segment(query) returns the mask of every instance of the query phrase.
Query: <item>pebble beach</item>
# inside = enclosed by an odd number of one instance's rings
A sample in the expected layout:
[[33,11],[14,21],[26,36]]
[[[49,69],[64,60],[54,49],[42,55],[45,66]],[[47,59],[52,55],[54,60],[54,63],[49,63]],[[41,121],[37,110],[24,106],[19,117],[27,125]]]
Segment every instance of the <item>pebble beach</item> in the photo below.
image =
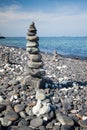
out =
[[[44,89],[39,89],[37,94],[36,89],[31,86],[27,84],[23,85],[21,84],[23,79],[26,64],[28,60],[28,56],[27,51],[21,48],[17,48],[2,46],[0,46],[0,130],[87,130],[87,59],[82,59],[84,60],[77,58],[65,57],[58,54],[55,56],[54,54],[50,54],[41,52],[42,60],[44,64],[44,69],[46,73],[44,77],[46,81]],[[34,110],[37,105],[40,104],[39,100],[43,101],[40,111],[36,114]],[[45,103],[47,103],[48,105],[45,110]]]

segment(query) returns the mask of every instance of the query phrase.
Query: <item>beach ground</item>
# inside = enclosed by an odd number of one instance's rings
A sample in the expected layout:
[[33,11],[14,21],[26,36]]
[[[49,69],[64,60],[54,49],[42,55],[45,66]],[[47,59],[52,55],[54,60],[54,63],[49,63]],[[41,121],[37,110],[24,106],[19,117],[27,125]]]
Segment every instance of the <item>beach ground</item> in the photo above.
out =
[[[43,62],[44,64],[44,69],[46,73],[45,77],[43,78],[47,79],[47,82],[44,90],[46,97],[46,101],[50,103],[51,107],[50,106],[51,110],[50,112],[45,114],[38,117],[34,116],[32,112],[32,108],[36,103],[37,102],[35,96],[36,95],[35,90],[36,89],[31,86],[22,86],[20,82],[22,80],[25,69],[26,64],[27,66],[27,62],[29,59],[26,50],[19,48],[8,47],[4,46],[0,46],[0,123],[0,130],[4,129],[13,130],[17,129],[18,130],[26,130],[28,129],[35,130],[33,129],[44,130],[86,130],[87,128],[87,59],[83,60],[75,58],[65,57],[58,54],[55,58],[53,54],[50,54],[41,52]],[[20,108],[21,105],[21,110]]]

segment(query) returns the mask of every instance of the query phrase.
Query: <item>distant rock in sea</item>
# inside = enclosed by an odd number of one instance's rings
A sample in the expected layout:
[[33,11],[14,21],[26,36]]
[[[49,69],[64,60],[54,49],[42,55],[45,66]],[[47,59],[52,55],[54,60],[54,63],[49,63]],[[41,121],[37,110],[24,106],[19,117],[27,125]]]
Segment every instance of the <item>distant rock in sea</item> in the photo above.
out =
[[4,39],[5,37],[0,34],[0,39]]

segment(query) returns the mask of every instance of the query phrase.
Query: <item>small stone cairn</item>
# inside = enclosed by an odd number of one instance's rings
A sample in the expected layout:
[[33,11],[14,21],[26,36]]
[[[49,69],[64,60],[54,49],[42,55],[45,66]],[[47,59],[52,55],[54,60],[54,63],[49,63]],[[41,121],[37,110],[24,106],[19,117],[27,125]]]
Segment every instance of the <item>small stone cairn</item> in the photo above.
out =
[[58,61],[58,54],[56,50],[54,50],[53,53],[53,59],[51,60],[55,61]]
[[30,76],[29,80],[30,79],[29,83],[30,81],[30,86],[39,88],[42,87],[40,88],[44,87],[45,83],[44,82],[43,77],[45,74],[45,72],[43,68],[42,56],[41,56],[39,48],[39,42],[38,44],[39,38],[36,34],[37,32],[34,22],[33,21],[28,30],[27,36],[27,40],[26,49],[28,53],[29,59],[27,63],[28,69],[27,68],[28,72],[28,73]]

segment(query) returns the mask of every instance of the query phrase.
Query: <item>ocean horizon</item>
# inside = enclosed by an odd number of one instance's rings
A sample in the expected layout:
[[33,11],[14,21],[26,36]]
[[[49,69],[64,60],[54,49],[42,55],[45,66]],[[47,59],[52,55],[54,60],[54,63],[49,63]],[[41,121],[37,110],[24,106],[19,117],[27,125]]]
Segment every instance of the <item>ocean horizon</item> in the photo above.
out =
[[[57,54],[60,54],[64,56],[70,56],[74,57],[87,58],[87,36],[75,36],[77,37],[71,36],[61,36],[57,37],[39,37],[39,47],[42,52],[53,53],[54,49],[55,50],[59,53]],[[7,37],[4,39],[0,39],[0,45],[7,46],[15,47],[20,48],[24,48],[24,49],[26,48],[26,44],[27,42],[26,37]]]

